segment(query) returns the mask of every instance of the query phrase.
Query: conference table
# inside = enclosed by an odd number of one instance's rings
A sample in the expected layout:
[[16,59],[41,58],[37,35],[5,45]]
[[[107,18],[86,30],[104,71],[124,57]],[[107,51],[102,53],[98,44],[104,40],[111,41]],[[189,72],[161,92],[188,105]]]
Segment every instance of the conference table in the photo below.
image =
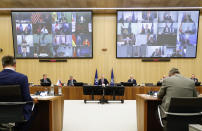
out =
[[30,126],[30,130],[28,131],[62,131],[63,127],[63,121],[64,103],[64,97],[62,96],[33,96],[33,98],[37,98],[38,99],[38,103],[36,105],[37,110],[36,115],[31,125]]
[[[162,101],[156,97],[146,94],[137,94],[136,97],[136,101],[137,119],[137,125],[138,131],[163,131],[163,129],[160,124],[157,111],[158,105],[160,105]],[[199,97],[202,97],[202,94],[200,93]]]
[[[157,107],[160,103],[161,105],[161,100],[160,100],[155,97],[146,94],[150,91],[159,91],[160,87],[161,86],[134,86],[130,87],[125,87],[125,91],[124,96],[117,96],[116,98],[117,100],[121,99],[128,100],[136,100],[137,116],[137,125],[138,131],[162,131],[162,129],[160,125],[157,113]],[[41,113],[42,115],[40,116],[46,116],[44,117],[40,117],[38,123],[40,123],[40,127],[43,129],[47,129],[49,125],[49,127],[50,131],[55,131],[56,127],[59,131],[61,131],[62,127],[62,121],[63,120],[58,120],[63,117],[63,114],[64,100],[78,100],[91,99],[91,96],[87,96],[83,95],[83,87],[79,86],[63,86],[62,89],[61,103],[59,102],[57,106],[57,102],[52,102],[51,103],[52,99],[47,99],[39,100],[39,103],[41,103],[41,108],[44,109]],[[30,93],[33,94],[37,92],[38,91],[45,91],[50,90],[50,87],[38,86],[34,86],[30,87]],[[196,88],[199,93],[202,94],[202,86],[197,86]],[[55,85],[54,90],[55,94],[58,94],[58,87],[56,86]],[[49,113],[44,110],[49,110],[53,112],[57,112],[58,113],[52,114],[47,114]],[[61,112],[62,116],[56,119],[56,115]],[[94,96],[95,99],[99,99],[103,96]],[[112,99],[112,96],[106,96],[106,99]],[[54,125],[54,123],[59,123],[61,122],[61,124],[58,125]],[[44,125],[48,125],[48,126],[44,127],[42,126]],[[48,118],[53,117],[52,120]],[[42,123],[46,122],[46,124]],[[58,108],[56,107],[59,106]]]
[[[129,86],[125,86],[125,91],[124,96],[116,96],[116,99],[119,100],[121,99],[126,100],[136,100],[136,95],[139,94],[146,94],[150,91],[159,91],[160,87],[161,86]],[[89,95],[83,95],[83,87],[79,86],[63,86],[62,89],[62,93],[64,97],[64,100],[78,100],[91,99],[91,96]],[[31,86],[30,88],[30,92],[31,94],[35,94],[37,91],[41,91],[50,90],[50,87],[42,86]],[[196,88],[199,93],[202,94],[202,86],[197,86]],[[55,94],[58,94],[58,88],[59,87],[55,86],[54,87]],[[95,99],[99,99],[103,96],[94,96]],[[106,96],[106,99],[113,99],[112,96]]]

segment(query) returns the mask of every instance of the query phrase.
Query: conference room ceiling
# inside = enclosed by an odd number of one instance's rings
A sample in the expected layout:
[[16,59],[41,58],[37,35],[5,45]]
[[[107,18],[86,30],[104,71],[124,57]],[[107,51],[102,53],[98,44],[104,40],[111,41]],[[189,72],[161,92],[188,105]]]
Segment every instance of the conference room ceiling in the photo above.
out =
[[[187,7],[188,8],[192,7],[196,7],[197,8],[202,6],[202,0],[1,0],[0,9],[1,10],[8,10],[6,11],[13,10],[22,10],[26,8],[26,10],[37,10],[41,8],[45,10],[53,8],[63,8],[63,10],[68,10],[68,8],[78,8],[81,10],[83,10],[79,8],[93,8],[92,10],[95,12],[100,12],[104,11],[105,12],[116,11],[116,9],[124,8],[128,8],[135,9],[133,8],[144,9],[156,9],[155,7],[157,7],[157,9],[162,9],[170,8],[174,7],[174,9]],[[102,8],[100,9],[94,9],[96,8]],[[105,9],[105,8],[109,8],[110,9]]]

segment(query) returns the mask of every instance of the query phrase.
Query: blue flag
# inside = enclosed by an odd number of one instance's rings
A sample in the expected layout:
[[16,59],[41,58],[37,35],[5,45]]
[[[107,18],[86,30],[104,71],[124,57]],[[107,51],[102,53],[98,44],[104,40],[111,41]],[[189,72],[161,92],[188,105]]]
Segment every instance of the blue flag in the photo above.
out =
[[94,85],[98,85],[98,76],[97,69],[96,69],[94,82]]
[[112,68],[111,75],[111,80],[110,85],[113,86],[114,86],[114,77],[113,70]]

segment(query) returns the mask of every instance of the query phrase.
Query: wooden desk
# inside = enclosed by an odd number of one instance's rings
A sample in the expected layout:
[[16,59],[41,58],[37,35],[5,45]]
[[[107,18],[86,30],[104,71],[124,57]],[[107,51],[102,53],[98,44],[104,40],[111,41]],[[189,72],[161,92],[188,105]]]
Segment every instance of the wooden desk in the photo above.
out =
[[160,124],[159,121],[157,111],[157,107],[160,103],[161,105],[161,100],[158,99],[154,97],[144,94],[137,94],[136,96],[136,100],[137,118],[137,125],[138,131],[163,131],[163,129]]
[[[133,87],[125,87],[125,92],[123,97],[121,97],[117,96],[116,99],[132,100],[136,100],[136,94],[146,94],[150,91],[158,91],[160,88],[160,86],[135,86]],[[63,88],[62,86],[62,91],[65,100],[78,100],[91,99],[91,96],[87,96],[83,95],[83,87],[73,86],[64,86]],[[30,88],[30,93],[33,94],[37,91],[43,91],[47,89],[48,91],[50,88],[51,87],[37,86],[33,86],[31,87]],[[196,87],[196,88],[201,95],[202,92],[202,86],[201,86]],[[56,95],[58,91],[58,87],[54,87],[55,91]],[[100,96],[95,96],[95,99],[99,99],[102,97]],[[109,96],[105,97],[108,99],[112,99],[113,98]]]
[[62,96],[55,96],[46,98],[38,97],[39,104],[38,102],[37,104],[37,113],[36,117],[31,125],[31,129],[28,131],[62,131],[63,125],[63,121],[64,103],[64,97]]

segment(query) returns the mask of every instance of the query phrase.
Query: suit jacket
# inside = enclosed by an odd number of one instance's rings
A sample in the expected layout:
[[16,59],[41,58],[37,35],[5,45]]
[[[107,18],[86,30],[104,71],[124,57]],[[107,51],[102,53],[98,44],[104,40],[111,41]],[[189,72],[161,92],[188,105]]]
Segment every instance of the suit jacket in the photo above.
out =
[[[186,78],[179,74],[176,74],[163,80],[162,87],[161,87],[159,92],[157,96],[158,98],[162,99],[162,103],[161,106],[166,110],[164,111],[168,111],[170,103],[171,96],[172,97],[197,97],[197,94],[194,81],[190,79]],[[162,114],[162,117],[166,117],[166,115],[164,114]]]
[[[28,80],[27,76],[26,76],[22,74],[9,69],[4,69],[4,71],[3,69],[1,73],[0,71],[0,85],[20,85],[21,89],[22,97],[23,97],[23,101],[32,101],[32,98],[31,98],[29,89]],[[24,106],[24,108],[23,113],[26,120],[29,120],[31,116],[32,110],[32,108],[33,104],[28,104]]]
[[[51,84],[51,80],[48,78],[46,78],[46,79],[48,83],[46,83],[47,86],[50,86]],[[40,82],[42,86],[45,85],[44,82],[45,84],[45,80],[43,79],[41,79]],[[49,85],[47,85],[47,84],[48,84]]]
[[198,81],[198,79],[196,78],[191,78],[192,81],[193,79],[196,84]]
[[[104,78],[104,83],[105,85],[109,84],[108,80]],[[102,85],[102,80],[100,79],[99,78],[98,85]]]
[[128,82],[130,82],[134,84],[135,85],[137,85],[136,80],[134,78],[131,82],[131,79],[129,79]]
[[[72,84],[70,79],[69,81],[68,79],[67,85],[69,86],[73,86],[70,84]],[[73,85],[76,81],[77,82],[74,78],[73,81]]]

